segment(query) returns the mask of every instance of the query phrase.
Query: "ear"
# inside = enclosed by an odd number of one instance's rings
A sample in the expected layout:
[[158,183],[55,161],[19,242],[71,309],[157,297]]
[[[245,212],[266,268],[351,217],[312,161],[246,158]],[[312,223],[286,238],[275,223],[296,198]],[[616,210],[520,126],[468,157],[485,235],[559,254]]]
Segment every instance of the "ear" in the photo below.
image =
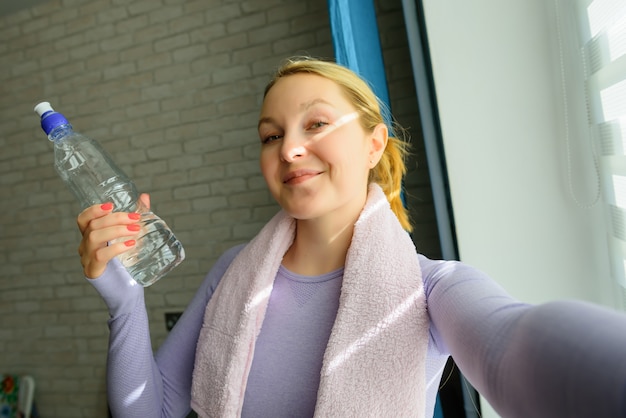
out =
[[382,156],[387,144],[388,140],[388,130],[387,126],[383,123],[379,123],[374,129],[371,134],[369,139],[370,143],[370,147],[368,156],[370,164],[370,169],[377,165]]

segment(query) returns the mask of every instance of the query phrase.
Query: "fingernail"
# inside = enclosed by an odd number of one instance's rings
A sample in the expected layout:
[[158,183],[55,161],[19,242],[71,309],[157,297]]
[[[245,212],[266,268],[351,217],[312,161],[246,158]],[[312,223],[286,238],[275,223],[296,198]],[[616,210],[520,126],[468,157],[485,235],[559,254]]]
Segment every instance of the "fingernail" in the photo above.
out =
[[137,224],[130,224],[132,225],[127,225],[127,229],[130,231],[139,231],[141,227]]
[[125,246],[130,247],[134,246],[136,242],[135,240],[129,240],[124,242]]
[[139,220],[141,216],[140,214],[135,212],[132,212],[128,214],[128,217],[133,220]]
[[111,210],[113,207],[113,203],[109,202],[104,204],[103,204],[100,206],[102,210],[107,211]]

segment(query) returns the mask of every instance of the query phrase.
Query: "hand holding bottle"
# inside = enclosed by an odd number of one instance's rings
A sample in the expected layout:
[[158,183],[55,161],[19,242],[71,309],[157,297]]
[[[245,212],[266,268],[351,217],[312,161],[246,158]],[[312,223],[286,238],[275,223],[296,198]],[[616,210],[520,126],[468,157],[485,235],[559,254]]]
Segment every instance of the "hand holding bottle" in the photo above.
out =
[[[110,202],[91,206],[84,210],[78,215],[77,222],[82,238],[78,250],[85,277],[95,279],[103,274],[109,261],[115,257],[127,251],[136,245],[136,236],[141,229],[140,220],[140,214],[133,212],[113,212],[115,206]],[[142,194],[138,197],[146,208],[150,208],[150,199],[148,194]]]

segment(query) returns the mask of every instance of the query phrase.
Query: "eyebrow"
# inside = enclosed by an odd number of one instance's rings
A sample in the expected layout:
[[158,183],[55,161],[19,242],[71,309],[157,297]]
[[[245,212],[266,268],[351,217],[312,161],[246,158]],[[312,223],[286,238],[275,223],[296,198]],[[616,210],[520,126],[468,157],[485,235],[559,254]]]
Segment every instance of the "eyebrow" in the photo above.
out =
[[300,109],[303,110],[307,110],[312,107],[318,104],[323,104],[332,106],[331,103],[321,98],[317,98],[307,102],[306,102],[300,105]]
[[260,128],[262,124],[274,124],[274,119],[270,117],[262,117],[264,118],[260,118],[258,123],[257,128],[258,129]]
[[[332,106],[331,103],[321,98],[317,98],[310,101],[301,104],[299,107],[301,111],[305,111],[318,104],[323,104]],[[274,124],[275,122],[273,118],[269,117],[263,117],[259,119],[257,129],[263,124],[267,123],[270,124]]]

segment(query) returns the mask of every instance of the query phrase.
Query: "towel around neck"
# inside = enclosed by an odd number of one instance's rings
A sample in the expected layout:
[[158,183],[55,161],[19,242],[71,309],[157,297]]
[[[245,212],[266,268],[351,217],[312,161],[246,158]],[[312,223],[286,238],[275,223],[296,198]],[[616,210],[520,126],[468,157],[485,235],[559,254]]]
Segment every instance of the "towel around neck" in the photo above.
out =
[[[425,410],[425,367],[429,326],[420,268],[416,250],[407,232],[403,230],[379,185],[370,184],[366,203],[355,225],[351,245],[347,253],[338,312],[324,356],[315,413],[315,417],[423,417]],[[207,306],[197,345],[192,388],[192,407],[200,417],[240,417],[248,375],[252,361],[256,339],[260,331],[276,274],[285,253],[293,242],[296,230],[295,220],[281,210],[237,256],[230,265]]]

